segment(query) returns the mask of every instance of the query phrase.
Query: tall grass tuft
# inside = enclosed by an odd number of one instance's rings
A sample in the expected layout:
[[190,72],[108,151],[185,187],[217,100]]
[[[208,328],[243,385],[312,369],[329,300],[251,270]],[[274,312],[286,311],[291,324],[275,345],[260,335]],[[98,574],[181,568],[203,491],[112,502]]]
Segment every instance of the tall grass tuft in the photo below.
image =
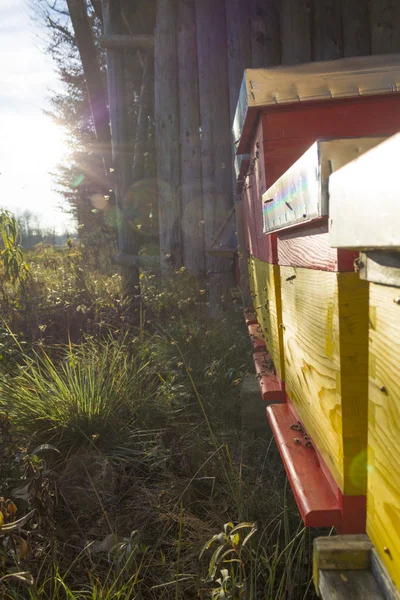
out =
[[38,349],[30,356],[24,355],[22,363],[14,373],[5,373],[0,379],[0,407],[9,414],[17,430],[25,437],[35,437],[35,443],[53,443],[69,452],[78,447],[87,445],[106,449],[122,443],[128,443],[133,429],[139,426],[140,407],[151,404],[158,384],[157,375],[153,371],[146,345],[135,343],[126,336],[121,340],[110,337],[102,341],[90,338],[78,347],[68,346],[55,361],[45,350]]

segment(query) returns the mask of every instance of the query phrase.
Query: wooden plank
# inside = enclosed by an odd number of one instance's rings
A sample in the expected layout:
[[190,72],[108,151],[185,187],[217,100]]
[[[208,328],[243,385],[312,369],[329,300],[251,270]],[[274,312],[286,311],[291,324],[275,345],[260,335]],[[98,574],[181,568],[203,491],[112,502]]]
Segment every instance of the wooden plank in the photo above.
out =
[[370,557],[373,545],[369,538],[364,534],[358,534],[354,535],[345,535],[317,537],[313,542],[313,574],[315,584],[318,577],[318,570],[334,570],[365,570],[369,569],[370,563]]
[[245,178],[246,178],[250,163],[250,156],[247,154],[243,155],[239,155],[235,154],[234,159],[234,167],[236,179],[238,187],[241,186],[240,190],[237,189],[237,193],[241,193],[244,183]]
[[248,306],[244,308],[244,312],[245,322],[246,326],[250,326],[249,325],[258,323],[256,315],[252,307]]
[[370,330],[369,385],[368,448],[367,532],[371,539],[383,564],[396,585],[400,589],[400,449],[398,441],[400,434],[400,381],[398,357],[400,352],[400,305],[396,302],[399,295],[399,288],[370,283]]
[[360,56],[365,56],[371,54],[371,49],[369,13],[369,0],[347,0],[341,4],[342,12],[343,44],[343,52],[345,57]]
[[327,571],[320,571],[319,592],[322,600],[387,600],[381,592],[371,572],[367,571],[350,570],[345,572]]
[[178,269],[183,263],[181,239],[181,218],[179,189],[180,179],[178,77],[177,43],[176,34],[176,4],[174,0],[157,0],[157,5],[155,37],[155,124],[157,169],[161,264],[165,270],[169,265]]
[[342,24],[341,4],[335,0],[317,0],[314,5],[313,22],[312,29],[313,33],[312,40],[312,50],[313,60],[318,61],[337,59],[343,57],[343,47]]
[[302,518],[306,527],[316,527],[335,526],[340,524],[341,516],[338,501],[332,489],[324,476],[312,445],[306,446],[300,433],[292,429],[293,424],[298,426],[298,422],[293,413],[289,403],[283,404],[272,404],[267,409],[267,415],[287,474]]
[[366,483],[366,466],[363,458],[366,450],[367,414],[368,284],[360,280],[357,273],[337,273],[290,267],[280,267],[282,306],[282,321],[285,369],[285,384],[288,395],[315,443],[318,450],[343,494],[358,495],[365,493]]
[[192,274],[199,275],[205,271],[205,243],[204,239],[201,152],[199,91],[198,84],[198,69],[196,35],[195,0],[179,0],[178,11],[177,31],[179,63],[179,114],[180,164],[181,182],[180,186],[183,256],[183,264]]
[[[255,68],[273,66],[277,65],[281,63],[280,33],[280,25],[279,4],[278,0],[270,0],[266,3],[265,0],[250,0],[251,40],[251,63],[247,64],[246,68],[250,67]],[[246,7],[248,11],[247,3],[243,3]]]
[[251,46],[250,23],[250,13],[247,4],[240,0],[230,0],[226,10],[227,51],[228,63],[229,85],[229,104],[230,124],[232,124],[234,118],[244,71],[251,66]]
[[[246,311],[251,303],[248,268],[248,260],[249,258],[246,246],[246,238],[243,211],[243,200],[235,200],[235,211],[237,227],[238,249],[238,257],[239,279],[240,286],[242,297],[242,301]],[[247,315],[246,324],[250,324],[249,319],[252,317],[256,319],[255,315]]]
[[[354,57],[330,61],[314,62],[271,69],[247,69],[242,84],[232,132],[237,143],[237,153],[248,153],[251,137],[261,109],[282,107],[289,104],[300,105],[317,101],[321,102],[334,100],[338,101],[345,98],[356,98],[372,96],[390,95],[400,90],[400,54],[383,56]],[[351,135],[371,135],[385,133],[376,130],[371,133],[362,129],[360,133],[353,130],[356,122],[365,127],[368,122],[360,112],[360,118],[352,125],[349,121]],[[381,113],[373,118],[385,118],[385,111],[382,106]],[[346,136],[342,127],[342,133],[334,137]],[[289,125],[285,135],[279,137],[288,137]],[[315,103],[308,106],[314,111]],[[269,136],[263,139],[276,139]],[[294,134],[289,137],[298,137]]]
[[[118,238],[119,250],[121,254],[134,255],[138,254],[138,240],[134,233],[128,215],[129,201],[127,193],[132,181],[131,168],[131,154],[129,150],[129,136],[125,68],[125,60],[123,51],[106,49],[108,98],[111,130],[112,140],[111,138],[114,173],[115,199],[117,208]],[[121,26],[121,17],[119,5],[108,0],[102,0],[103,28],[105,35],[112,35],[118,32]],[[139,284],[139,273],[138,266],[122,266],[121,271],[124,281],[127,293],[136,294]]]
[[[330,244],[335,247],[347,247],[361,249],[381,249],[396,250],[400,249],[400,231],[398,225],[400,221],[400,206],[398,199],[397,186],[393,183],[397,180],[398,170],[398,163],[397,156],[400,149],[400,133],[384,142],[368,153],[344,167],[341,171],[331,176],[329,184],[330,192]],[[376,201],[378,197],[380,201],[378,210]]]
[[99,40],[100,44],[103,48],[116,50],[133,49],[141,49],[150,50],[154,48],[154,36],[147,34],[137,34],[133,35],[117,34],[112,35],[105,35],[99,36]]
[[148,129],[149,116],[151,113],[154,78],[154,57],[152,52],[147,52],[144,57],[143,66],[142,80],[139,99],[139,107],[137,119],[134,156],[132,170],[132,181],[137,182],[145,178],[145,165],[146,151],[148,140]]
[[400,94],[392,94],[394,95],[346,100],[337,100],[333,103],[329,102],[311,103],[284,107],[267,112],[263,118],[264,130],[264,139],[271,140],[278,140],[313,137],[314,141],[319,138],[361,137],[384,136],[392,135],[400,128]]
[[255,352],[264,352],[266,347],[265,346],[265,341],[262,329],[258,323],[248,325],[248,330],[250,339],[252,343]]
[[[217,232],[225,221],[233,205],[231,139],[230,134],[228,69],[226,43],[226,20],[224,0],[196,0],[197,47],[198,51],[199,81],[202,160],[203,203],[205,244],[207,249],[211,246]],[[233,282],[232,260],[206,255],[206,268],[209,278],[209,299],[212,305],[216,306],[223,295],[227,293]],[[215,90],[218,90],[218,99],[215,98]]]
[[293,64],[311,61],[311,3],[307,0],[282,0],[281,19],[282,60],[282,64]]
[[245,233],[245,237],[246,247],[249,254],[253,256],[257,255],[257,240],[255,226],[254,210],[251,186],[246,183],[244,188],[243,195],[243,212]]
[[[377,250],[360,254],[359,265],[360,278],[371,282],[400,287],[400,254],[397,252],[390,252]],[[399,297],[399,304],[400,302],[400,295]]]
[[400,590],[395,587],[394,583],[379,557],[377,552],[374,547],[371,553],[371,563],[370,568],[379,587],[382,591],[385,598],[385,600],[400,600]]
[[268,351],[262,353],[258,352],[253,354],[253,359],[256,372],[256,376],[258,380],[262,397],[265,402],[272,403],[278,403],[285,402],[286,398],[284,384],[277,375],[271,356]]
[[379,137],[362,137],[364,138],[322,139],[318,140],[262,195],[263,205],[263,213],[264,233],[269,233],[292,227],[299,224],[316,220],[328,215],[328,181],[329,175],[380,143],[385,138]]
[[283,347],[282,330],[279,326],[282,321],[282,314],[279,271],[279,267],[262,261],[254,257],[251,262],[253,303],[258,320],[262,328],[267,346],[272,358],[277,372],[283,382],[285,378],[283,355]]
[[302,267],[330,271],[355,271],[354,262],[358,256],[358,252],[332,248],[329,243],[328,221],[324,219],[323,223],[305,227],[300,229],[282,231],[278,236],[278,264],[282,266],[287,266]]
[[395,0],[370,0],[370,18],[371,40],[371,49],[373,54],[391,54],[400,51],[400,4]]
[[263,231],[263,219],[261,198],[266,189],[266,179],[262,124],[260,121],[256,131],[250,157],[250,164],[247,177],[245,181],[245,185],[249,186],[252,206],[252,212],[254,220],[254,242],[253,255],[263,261],[276,264],[277,260],[277,240],[275,235],[270,236],[266,236]]
[[371,554],[373,546],[368,537],[364,534],[358,535],[344,535],[319,537],[313,540],[313,580],[316,590],[320,590],[320,573],[334,572],[348,578],[348,571],[368,571],[370,566]]

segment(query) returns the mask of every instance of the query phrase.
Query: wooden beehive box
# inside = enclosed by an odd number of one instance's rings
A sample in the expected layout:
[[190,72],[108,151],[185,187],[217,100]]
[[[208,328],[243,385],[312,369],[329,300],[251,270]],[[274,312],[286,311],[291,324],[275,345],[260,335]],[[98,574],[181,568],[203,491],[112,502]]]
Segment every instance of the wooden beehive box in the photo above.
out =
[[[365,462],[357,458],[366,453],[367,419],[368,285],[360,279],[349,260],[350,270],[341,272],[336,268],[317,268],[311,259],[314,248],[310,243],[317,224],[328,217],[328,178],[330,173],[364,151],[378,144],[383,138],[319,140],[264,194],[262,201],[269,200],[264,216],[265,232],[286,229],[292,233],[291,241],[283,240],[292,253],[286,252],[283,263],[280,267],[280,283],[283,342],[283,367],[288,396],[310,435],[318,451],[342,493],[355,496],[366,494],[366,475]],[[319,250],[327,261],[336,252],[336,267],[340,265],[338,252],[320,245]],[[280,257],[280,242],[278,238],[278,262]],[[303,225],[299,236],[297,227]]]
[[[310,230],[298,231],[298,235],[287,229],[278,235],[275,229],[266,234],[264,230],[262,195],[320,138],[344,138],[386,136],[400,128],[400,94],[394,93],[400,89],[400,55],[356,58],[267,69],[253,69],[245,71],[232,132],[237,153],[247,155],[248,169],[243,182],[243,223],[247,252],[258,261],[252,265],[257,270],[265,271],[264,263],[282,266],[295,266],[340,271],[353,270],[354,252],[332,250],[329,246],[327,218],[315,221],[314,217],[326,214],[326,206],[315,206],[312,213],[301,212],[301,203],[293,212],[297,215],[296,224],[307,222]],[[273,275],[274,286],[266,289],[267,301],[256,304],[277,306],[276,314],[269,315],[270,329],[276,331],[284,320],[280,312],[280,277]],[[348,160],[365,149],[345,140],[341,144],[343,157],[348,143]],[[280,356],[280,374],[284,377],[283,350],[282,346],[268,348],[274,357]],[[331,144],[331,158],[321,162],[329,169],[340,161]],[[325,150],[324,143],[310,151],[315,164],[317,154]],[[282,342],[282,334],[273,337],[277,344]],[[266,274],[262,271],[257,279],[264,282]],[[262,325],[268,316],[260,316]],[[243,177],[238,167],[239,179]],[[282,218],[289,219],[286,213]],[[260,284],[261,294],[264,286]]]
[[341,273],[294,267],[281,267],[281,282],[284,356],[286,389],[289,397],[341,492],[348,495],[364,495],[366,488],[365,460],[359,459],[366,453],[367,427],[368,316],[368,285],[355,273],[347,272]]
[[262,195],[263,219],[264,233],[269,233],[302,224],[328,216],[329,205],[328,201],[329,193],[329,175],[383,141],[384,137],[372,137],[368,138],[348,138],[324,140],[318,140]]
[[282,381],[284,381],[284,366],[282,352],[282,329],[279,325],[281,321],[281,304],[279,271],[278,266],[265,262],[253,257],[250,260],[249,270],[253,303],[256,313],[258,322],[262,329],[267,347],[274,362],[276,371]]
[[367,518],[367,532],[390,576],[400,592],[400,371],[399,367],[400,345],[400,217],[398,183],[398,158],[400,154],[400,135],[396,135],[332,175],[330,183],[330,204],[331,208],[330,235],[332,243],[339,247],[350,246],[366,251],[360,257],[360,275],[369,285],[369,368]]

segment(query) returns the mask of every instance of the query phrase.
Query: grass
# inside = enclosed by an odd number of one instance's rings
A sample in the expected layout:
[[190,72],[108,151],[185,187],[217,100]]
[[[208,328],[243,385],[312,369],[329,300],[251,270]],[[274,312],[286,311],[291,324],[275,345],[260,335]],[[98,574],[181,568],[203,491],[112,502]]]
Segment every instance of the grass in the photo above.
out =
[[[311,598],[310,534],[302,527],[274,442],[270,439],[256,439],[241,430],[239,415],[240,381],[251,365],[250,347],[243,325],[240,305],[226,301],[221,318],[210,321],[203,285],[181,270],[165,281],[148,273],[141,276],[141,295],[134,308],[123,298],[119,275],[86,270],[79,248],[56,254],[50,249],[32,255],[29,277],[22,286],[3,283],[3,332],[0,337],[5,352],[0,364],[0,408],[9,415],[0,419],[0,466],[3,474],[1,495],[13,498],[20,516],[35,508],[35,514],[18,535],[6,537],[0,553],[4,572],[11,576],[4,581],[4,598],[143,599],[209,598],[303,600]],[[28,551],[17,553],[23,538]],[[30,576],[15,578],[15,570]]]

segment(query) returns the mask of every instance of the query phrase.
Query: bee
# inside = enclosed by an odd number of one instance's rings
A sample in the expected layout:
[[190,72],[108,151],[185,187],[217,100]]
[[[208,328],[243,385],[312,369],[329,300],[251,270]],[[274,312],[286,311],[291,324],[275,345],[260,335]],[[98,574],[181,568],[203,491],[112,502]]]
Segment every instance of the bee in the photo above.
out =
[[305,446],[305,447],[312,448],[313,446],[311,441],[306,441]]
[[290,427],[291,429],[299,431],[297,430],[300,430],[300,428],[298,424],[292,424]]
[[296,275],[293,275],[291,276],[287,278],[286,277],[286,281],[290,281],[289,282],[294,280],[296,277]]
[[298,444],[302,445],[301,444],[301,442],[300,438],[296,437],[294,438],[293,438],[295,443]]

